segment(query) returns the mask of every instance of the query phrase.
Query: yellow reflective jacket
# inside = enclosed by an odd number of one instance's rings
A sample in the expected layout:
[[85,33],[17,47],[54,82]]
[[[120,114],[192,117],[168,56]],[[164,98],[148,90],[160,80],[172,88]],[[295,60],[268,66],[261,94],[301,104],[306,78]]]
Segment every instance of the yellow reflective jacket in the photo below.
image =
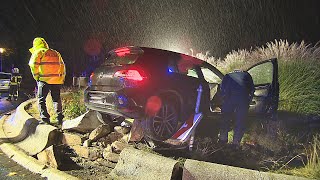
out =
[[36,81],[41,81],[45,82],[49,84],[63,84],[65,79],[66,71],[64,62],[59,52],[56,51],[52,49],[41,47],[32,51],[32,55],[30,59],[29,64],[33,77]]
[[19,85],[20,84],[22,80],[22,76],[18,74],[12,74],[11,79],[10,85]]

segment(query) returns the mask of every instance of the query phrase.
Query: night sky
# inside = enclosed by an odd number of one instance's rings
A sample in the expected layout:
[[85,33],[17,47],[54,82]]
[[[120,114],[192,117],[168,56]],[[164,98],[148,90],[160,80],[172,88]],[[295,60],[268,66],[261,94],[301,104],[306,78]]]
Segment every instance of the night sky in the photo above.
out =
[[78,75],[86,71],[90,71],[94,68],[91,64],[96,64],[104,58],[106,52],[116,47],[127,45],[147,46],[186,53],[190,53],[190,47],[197,52],[210,51],[211,55],[218,57],[223,57],[232,50],[260,46],[275,39],[286,39],[290,42],[299,42],[304,40],[308,43],[314,44],[320,40],[320,1],[316,0],[191,0],[52,0],[2,0],[0,7],[0,47],[11,49],[4,57],[5,68],[9,71],[12,63],[18,66],[25,75],[30,74],[27,64],[30,56],[28,50],[31,46],[34,37],[41,36],[47,40],[50,47],[59,51],[62,55],[66,63],[69,76]]

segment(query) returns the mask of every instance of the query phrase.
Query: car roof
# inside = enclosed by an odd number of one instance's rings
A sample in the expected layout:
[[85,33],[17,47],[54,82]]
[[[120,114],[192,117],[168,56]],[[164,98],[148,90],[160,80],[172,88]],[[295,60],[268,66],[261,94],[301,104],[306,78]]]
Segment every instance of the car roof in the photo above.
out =
[[[120,49],[127,48],[132,49],[136,51],[138,50],[139,52],[139,49],[143,51],[144,55],[148,55],[152,56],[159,57],[154,60],[159,59],[160,59],[164,60],[161,57],[168,57],[173,60],[183,60],[190,61],[194,63],[197,63],[205,65],[217,73],[219,77],[223,78],[223,73],[222,73],[212,65],[208,63],[207,62],[192,56],[177,52],[170,51],[168,50],[153,48],[149,47],[133,46],[125,46],[115,49],[111,50],[110,52],[115,52],[115,51]],[[146,62],[148,61],[143,61]]]
[[13,74],[5,72],[0,72],[0,74],[11,75]]

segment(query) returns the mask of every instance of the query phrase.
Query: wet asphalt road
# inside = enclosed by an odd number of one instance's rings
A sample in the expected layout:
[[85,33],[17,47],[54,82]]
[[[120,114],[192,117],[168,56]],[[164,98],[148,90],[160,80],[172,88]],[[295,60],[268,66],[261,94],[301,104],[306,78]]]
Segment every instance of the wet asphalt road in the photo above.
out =
[[[27,170],[9,158],[1,151],[0,152],[0,179],[3,180],[22,180],[20,179],[27,180],[36,180],[45,179],[38,175],[33,173]],[[0,140],[0,144],[2,143]]]
[[21,104],[22,100],[21,98],[16,101],[8,101],[7,98],[8,94],[6,93],[1,93],[0,100],[0,116],[4,115],[2,114],[4,113],[14,109],[20,104]]

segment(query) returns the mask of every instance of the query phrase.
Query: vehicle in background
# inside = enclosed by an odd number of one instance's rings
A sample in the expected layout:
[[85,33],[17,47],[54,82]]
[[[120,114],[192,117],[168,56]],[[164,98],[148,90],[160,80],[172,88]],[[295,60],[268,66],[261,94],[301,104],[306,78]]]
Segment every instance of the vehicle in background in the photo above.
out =
[[[202,93],[200,106],[200,110],[206,117],[221,113],[216,109],[212,107],[216,106],[212,103],[224,75],[218,69],[204,61],[191,56],[174,52],[158,49],[142,47],[129,46],[116,49],[110,51],[105,61],[91,74],[88,87],[85,91],[84,96],[85,104],[88,109],[95,110],[114,118],[124,117],[139,120],[146,120],[144,127],[152,139],[161,141],[170,138],[194,113],[199,85],[202,85]],[[264,116],[275,112],[277,108],[279,92],[277,59],[271,59],[259,63],[247,70],[252,75],[256,90],[253,100],[250,106],[250,112]]]
[[9,92],[11,79],[12,74],[10,73],[0,72],[0,92]]

